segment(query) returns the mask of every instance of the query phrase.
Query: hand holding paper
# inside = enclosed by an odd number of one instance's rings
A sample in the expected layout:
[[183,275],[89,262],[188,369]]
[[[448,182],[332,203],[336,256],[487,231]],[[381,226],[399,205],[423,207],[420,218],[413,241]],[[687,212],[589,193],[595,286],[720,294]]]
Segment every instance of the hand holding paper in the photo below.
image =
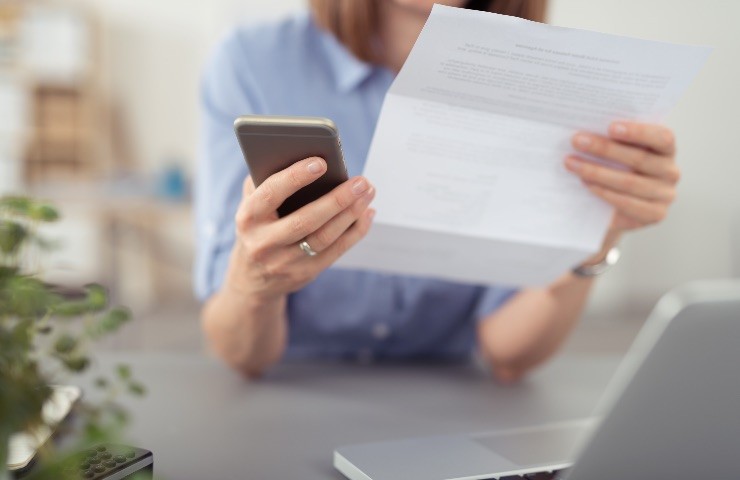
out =
[[414,48],[387,95],[364,172],[377,188],[375,225],[366,238],[338,262],[340,266],[366,268],[412,275],[429,275],[458,281],[526,286],[547,284],[599,249],[613,210],[585,188],[561,163],[573,150],[569,141],[576,129],[604,133],[613,120],[626,119],[656,122],[666,115],[709,55],[709,48],[668,44],[545,25],[512,17],[436,5]]

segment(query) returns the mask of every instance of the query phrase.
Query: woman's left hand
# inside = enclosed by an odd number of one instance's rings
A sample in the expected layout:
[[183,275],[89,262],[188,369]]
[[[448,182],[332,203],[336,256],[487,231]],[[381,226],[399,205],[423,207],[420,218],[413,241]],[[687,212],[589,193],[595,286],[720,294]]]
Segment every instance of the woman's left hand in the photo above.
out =
[[576,150],[626,166],[627,170],[620,170],[597,164],[577,155],[571,155],[566,158],[566,168],[579,176],[590,191],[616,208],[612,224],[613,234],[658,223],[664,219],[676,195],[676,186],[680,177],[680,171],[675,162],[675,141],[673,131],[661,125],[621,121],[610,125],[608,137],[580,131],[571,140]]

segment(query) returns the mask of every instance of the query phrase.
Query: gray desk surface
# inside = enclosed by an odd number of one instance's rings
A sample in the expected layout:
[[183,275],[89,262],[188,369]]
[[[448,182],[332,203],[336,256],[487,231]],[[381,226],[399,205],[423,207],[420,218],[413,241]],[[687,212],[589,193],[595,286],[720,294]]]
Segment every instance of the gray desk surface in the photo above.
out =
[[344,478],[332,469],[332,451],[341,445],[415,436],[485,431],[580,418],[590,415],[619,360],[616,356],[562,356],[515,387],[499,386],[475,367],[460,365],[418,365],[288,364],[278,367],[265,378],[255,382],[247,382],[215,360],[194,354],[123,354],[103,354],[98,359],[103,369],[122,361],[132,365],[136,376],[149,387],[146,399],[125,401],[134,417],[129,431],[130,439],[138,445],[154,451],[156,473],[167,479],[266,479],[335,480]]

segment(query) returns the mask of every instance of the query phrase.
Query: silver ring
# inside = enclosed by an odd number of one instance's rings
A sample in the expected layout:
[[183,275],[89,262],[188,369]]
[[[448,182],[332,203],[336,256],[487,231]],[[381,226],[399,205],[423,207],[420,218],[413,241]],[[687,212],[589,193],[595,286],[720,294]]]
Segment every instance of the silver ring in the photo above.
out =
[[319,253],[312,249],[312,247],[306,242],[308,241],[302,241],[299,245],[300,249],[306,254],[310,257],[313,257],[317,255]]

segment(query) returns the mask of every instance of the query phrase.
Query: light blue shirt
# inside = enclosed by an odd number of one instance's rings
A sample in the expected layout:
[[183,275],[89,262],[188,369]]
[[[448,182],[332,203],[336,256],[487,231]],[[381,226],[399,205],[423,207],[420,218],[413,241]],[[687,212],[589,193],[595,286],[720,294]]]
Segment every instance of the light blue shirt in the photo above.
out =
[[[248,172],[232,128],[234,118],[244,114],[263,114],[321,116],[332,119],[338,125],[349,175],[361,175],[383,99],[394,77],[388,69],[359,61],[331,35],[319,29],[307,12],[272,23],[235,29],[219,44],[206,67],[202,87],[202,136],[196,195],[197,227],[197,254],[195,270],[195,287],[198,298],[205,300],[222,286],[235,236],[234,216],[241,197],[241,185]],[[466,285],[437,280],[386,275],[373,272],[329,269],[302,290],[288,297],[289,343],[286,355],[292,357],[367,358],[393,359],[416,358],[466,358],[475,347],[477,321],[497,308],[516,291],[509,288]]]

